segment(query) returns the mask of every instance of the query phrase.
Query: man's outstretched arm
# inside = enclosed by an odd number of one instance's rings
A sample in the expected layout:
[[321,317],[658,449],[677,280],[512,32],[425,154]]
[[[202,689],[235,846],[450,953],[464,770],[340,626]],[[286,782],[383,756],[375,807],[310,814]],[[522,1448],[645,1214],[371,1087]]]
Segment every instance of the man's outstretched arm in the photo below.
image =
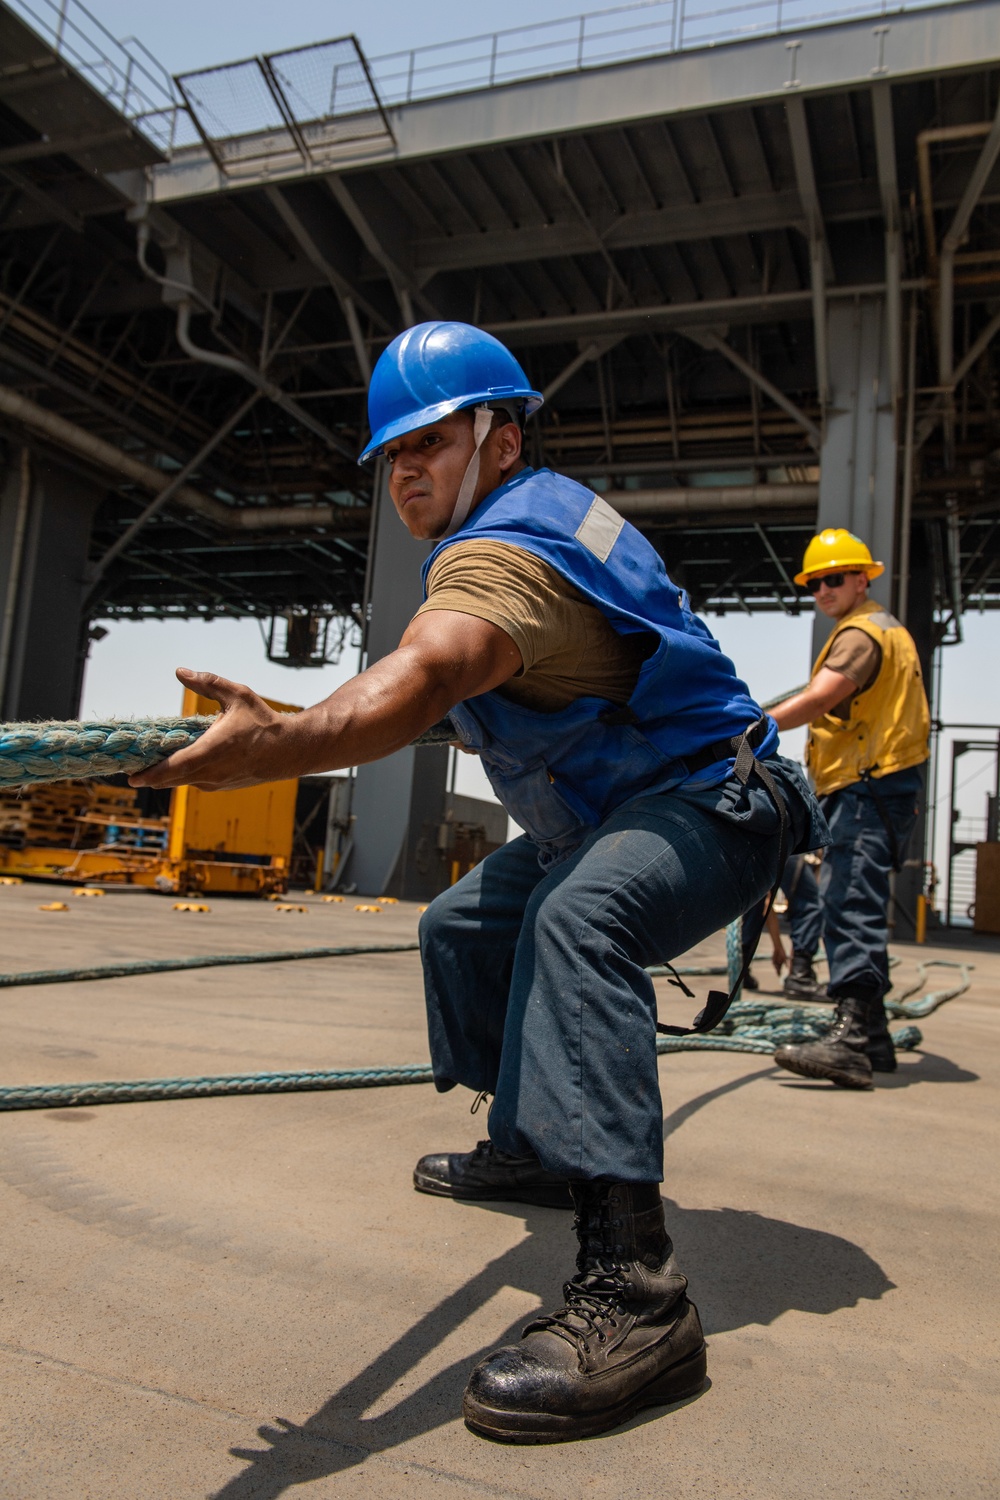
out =
[[824,666],[820,669],[807,687],[802,691],[791,696],[768,711],[780,730],[790,730],[812,722],[828,712],[839,703],[859,692],[858,684],[844,674]]
[[444,716],[457,703],[495,688],[510,679],[522,666],[521,654],[510,636],[492,623],[454,611],[436,610],[414,617],[396,650],[344,685],[323,702],[298,714],[282,714],[270,709],[252,689],[212,674],[179,669],[176,676],[187,687],[220,703],[222,711],[198,742],[129,779],[132,786],[170,787],[189,783],[204,790],[232,789],[367,763],[399,750]]

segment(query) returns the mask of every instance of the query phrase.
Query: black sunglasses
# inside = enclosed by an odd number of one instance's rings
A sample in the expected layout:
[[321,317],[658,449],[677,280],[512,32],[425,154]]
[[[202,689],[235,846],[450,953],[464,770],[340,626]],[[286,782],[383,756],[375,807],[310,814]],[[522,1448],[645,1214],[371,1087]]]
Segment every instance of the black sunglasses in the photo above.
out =
[[815,595],[824,584],[831,588],[839,588],[848,576],[856,576],[860,570],[851,570],[850,572],[830,573],[818,578],[811,578],[806,581],[805,587],[810,594]]

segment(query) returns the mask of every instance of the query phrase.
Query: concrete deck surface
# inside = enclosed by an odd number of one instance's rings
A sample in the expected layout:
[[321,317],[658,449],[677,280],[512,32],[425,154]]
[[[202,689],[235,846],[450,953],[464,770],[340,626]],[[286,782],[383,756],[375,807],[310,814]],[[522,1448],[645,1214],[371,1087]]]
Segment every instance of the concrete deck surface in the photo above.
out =
[[[5,1500],[265,1500],[275,1497],[603,1497],[798,1500],[803,1496],[970,1500],[997,1496],[997,1121],[1000,1110],[1000,946],[976,952],[973,988],[924,1022],[925,1048],[865,1095],[798,1080],[754,1056],[688,1053],[663,1060],[668,1222],[709,1335],[710,1388],[683,1406],[647,1414],[604,1438],[560,1447],[506,1448],[471,1436],[458,1413],[472,1362],[511,1336],[538,1307],[555,1305],[573,1259],[570,1216],[553,1210],[458,1205],[412,1193],[410,1169],[424,1151],[468,1148],[486,1129],[464,1090],[438,1097],[428,1085],[348,1093],[226,1098],[0,1114],[0,1204],[4,1273],[0,1306],[0,1496]],[[403,954],[2,990],[5,1084],[421,1061],[427,1057],[417,957]],[[417,908],[399,905],[376,917],[309,899],[309,915],[279,915],[265,904],[214,899],[208,916],[173,913],[170,900],[131,891],[69,901],[68,913],[39,913],[54,887],[0,888],[4,971],[133,957],[407,939],[416,933]],[[905,976],[919,957],[959,957],[955,950],[900,948]],[[663,987],[666,1008],[688,1018],[692,1003]]]

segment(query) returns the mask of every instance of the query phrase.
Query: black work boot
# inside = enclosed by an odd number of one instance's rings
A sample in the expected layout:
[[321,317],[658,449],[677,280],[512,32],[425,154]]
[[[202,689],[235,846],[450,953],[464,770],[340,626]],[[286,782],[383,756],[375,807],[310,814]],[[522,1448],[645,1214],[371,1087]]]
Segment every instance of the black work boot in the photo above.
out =
[[808,1001],[827,998],[820,987],[811,956],[809,954],[793,951],[789,972],[783,983],[783,993],[790,998]]
[[417,1191],[469,1201],[506,1201],[568,1209],[573,1207],[568,1180],[545,1170],[535,1154],[513,1155],[501,1151],[488,1140],[479,1142],[472,1152],[428,1155],[419,1160],[414,1170],[414,1186]]
[[528,1323],[519,1344],[497,1350],[473,1370],[462,1405],[466,1423],[476,1434],[511,1443],[548,1443],[591,1436],[623,1423],[641,1408],[677,1402],[700,1391],[706,1376],[705,1344],[697,1309],[685,1296],[687,1282],[672,1260],[672,1244],[666,1233],[658,1183],[573,1182],[578,1242],[577,1275],[564,1286],[565,1307]]
[[892,1072],[897,1070],[896,1054],[883,1001],[881,997],[868,1001],[867,1026],[868,1037],[866,1050],[873,1071],[882,1072]]
[[774,1063],[808,1078],[828,1079],[840,1087],[862,1089],[872,1088],[872,1066],[867,1054],[868,1034],[867,1012],[869,1001],[856,997],[839,998],[831,1029],[823,1039],[804,1043],[787,1043],[778,1047],[774,1054]]

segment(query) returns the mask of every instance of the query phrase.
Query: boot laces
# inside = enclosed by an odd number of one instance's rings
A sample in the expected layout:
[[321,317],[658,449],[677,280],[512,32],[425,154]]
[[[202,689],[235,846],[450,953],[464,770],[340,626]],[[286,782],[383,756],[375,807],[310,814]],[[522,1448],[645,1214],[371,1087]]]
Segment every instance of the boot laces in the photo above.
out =
[[487,1165],[491,1162],[503,1163],[518,1160],[518,1158],[501,1151],[491,1140],[487,1139],[478,1141],[471,1155],[470,1165]]
[[566,1305],[555,1313],[542,1316],[530,1325],[530,1329],[552,1332],[574,1344],[585,1354],[591,1353],[591,1340],[603,1344],[607,1339],[606,1327],[617,1329],[619,1317],[625,1314],[631,1290],[629,1266],[621,1257],[625,1254],[624,1246],[611,1242],[614,1233],[622,1228],[622,1219],[609,1216],[609,1204],[606,1198],[599,1206],[599,1215],[576,1216],[576,1228],[582,1244],[577,1259],[578,1275],[562,1287]]
[[626,1266],[610,1264],[581,1274],[564,1285],[565,1306],[554,1313],[540,1317],[530,1325],[530,1330],[550,1331],[576,1345],[585,1354],[590,1354],[592,1340],[602,1344],[608,1339],[607,1328],[617,1329],[619,1317],[625,1314],[630,1285]]

